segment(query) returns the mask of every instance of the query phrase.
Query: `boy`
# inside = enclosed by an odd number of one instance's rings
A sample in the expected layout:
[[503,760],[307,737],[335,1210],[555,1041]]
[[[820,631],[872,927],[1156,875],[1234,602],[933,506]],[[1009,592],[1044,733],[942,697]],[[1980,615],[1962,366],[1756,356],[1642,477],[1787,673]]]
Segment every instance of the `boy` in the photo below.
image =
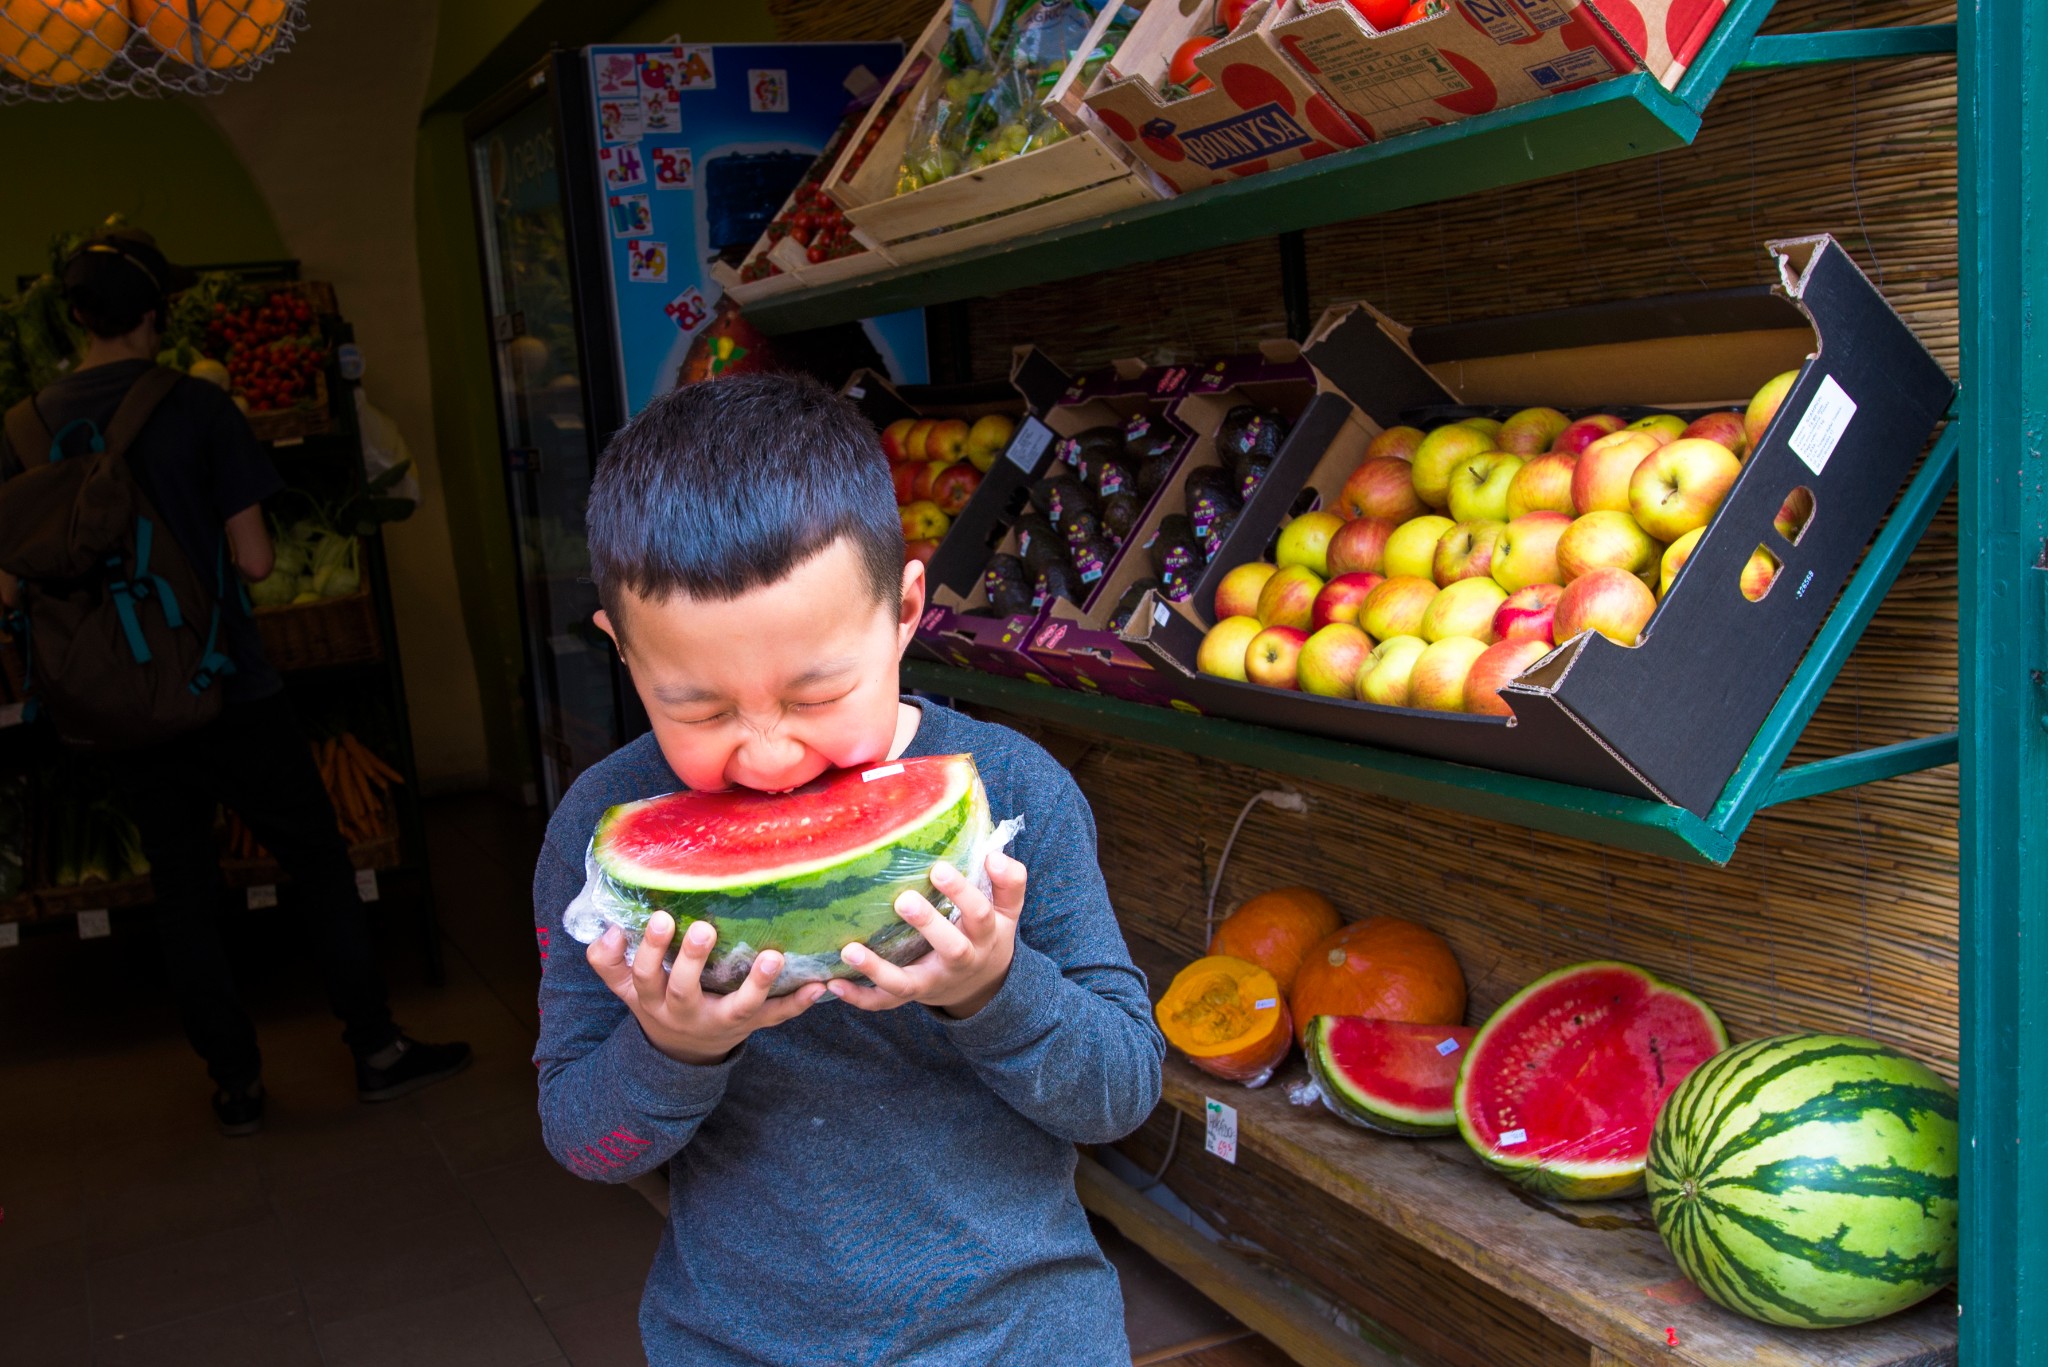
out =
[[990,898],[941,865],[932,880],[963,912],[954,926],[912,893],[896,909],[934,948],[902,969],[850,945],[845,954],[873,983],[834,982],[767,999],[782,956],[765,951],[744,986],[726,997],[700,990],[711,927],[694,924],[678,945],[670,918],[657,915],[631,965],[614,930],[579,954],[545,956],[538,1054],[544,1138],[557,1159],[583,1176],[616,1182],[669,1164],[672,1211],[643,1296],[640,1324],[650,1367],[842,1363],[1127,1367],[1119,1288],[1074,1193],[1075,1143],[1107,1143],[1137,1128],[1157,1102],[1164,1045],[1106,899],[1086,800],[1047,754],[1010,730],[899,697],[897,664],[924,607],[922,565],[904,562],[900,523],[874,431],[852,407],[809,380],[751,374],[695,384],[657,401],[610,442],[592,489],[587,520],[601,615],[645,705],[653,730],[582,776],[554,816],[535,878],[536,926],[546,947],[580,887],[592,829],[606,806],[681,788],[789,790],[825,771],[908,755],[973,753],[997,817],[1025,816],[1012,853],[989,858]]

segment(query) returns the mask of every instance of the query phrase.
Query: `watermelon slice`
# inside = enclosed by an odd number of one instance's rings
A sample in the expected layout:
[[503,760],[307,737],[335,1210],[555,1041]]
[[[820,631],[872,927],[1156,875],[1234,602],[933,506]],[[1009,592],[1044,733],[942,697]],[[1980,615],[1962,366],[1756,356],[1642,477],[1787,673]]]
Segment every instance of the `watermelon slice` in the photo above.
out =
[[1346,1121],[1380,1132],[1409,1137],[1433,1137],[1456,1131],[1455,1090],[1461,1063],[1475,1033],[1471,1028],[1423,1025],[1345,1016],[1318,1016],[1311,1023],[1307,1043],[1307,1061],[1325,1106]]
[[600,819],[590,849],[591,880],[569,916],[571,932],[586,943],[614,922],[636,937],[653,913],[666,910],[684,928],[696,919],[710,920],[719,934],[701,981],[708,991],[727,992],[741,985],[759,952],[774,948],[786,956],[770,995],[783,995],[806,983],[859,976],[839,958],[843,946],[859,940],[892,964],[909,964],[929,950],[925,939],[894,912],[895,898],[914,889],[950,915],[952,906],[932,888],[928,875],[935,862],[948,861],[973,877],[981,875],[992,832],[987,800],[971,755],[910,758],[859,770],[833,771],[785,795],[741,790],[678,793],[609,808]]
[[1566,1200],[1609,1200],[1641,1193],[1654,1120],[1663,1102],[1688,1074],[1728,1045],[1717,1015],[1700,1000],[1630,964],[1600,961],[1566,967],[1539,979],[1505,1002],[1482,1027],[1465,1057],[1456,1092],[1457,1125],[1468,1144],[1493,1168],[1540,1195]]

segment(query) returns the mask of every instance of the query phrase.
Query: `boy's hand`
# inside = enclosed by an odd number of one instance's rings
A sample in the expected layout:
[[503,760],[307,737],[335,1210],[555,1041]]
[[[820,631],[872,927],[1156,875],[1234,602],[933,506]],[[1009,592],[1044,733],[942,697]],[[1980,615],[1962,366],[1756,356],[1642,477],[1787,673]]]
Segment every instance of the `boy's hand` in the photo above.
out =
[[700,977],[717,935],[710,923],[694,921],[677,948],[672,971],[664,971],[661,964],[675,935],[675,921],[667,913],[657,913],[649,920],[639,953],[628,964],[624,934],[614,927],[590,945],[585,957],[596,974],[629,1008],[650,1042],[661,1052],[681,1062],[703,1065],[718,1064],[751,1033],[793,1019],[824,996],[823,986],[813,983],[779,998],[768,998],[768,990],[783,967],[783,954],[772,950],[761,952],[742,986],[728,995],[705,993]]
[[932,952],[906,967],[893,966],[859,943],[845,947],[841,957],[874,983],[866,988],[845,980],[832,980],[826,987],[833,995],[861,1009],[879,1011],[915,1002],[939,1009],[957,1020],[972,1016],[992,999],[1005,981],[1013,957],[1017,924],[1025,898],[1027,871],[1018,860],[997,852],[985,861],[994,897],[983,896],[960,872],[945,864],[936,865],[930,878],[935,888],[953,902],[961,913],[957,923],[951,922],[920,895],[907,891],[897,899],[896,912],[927,939]]

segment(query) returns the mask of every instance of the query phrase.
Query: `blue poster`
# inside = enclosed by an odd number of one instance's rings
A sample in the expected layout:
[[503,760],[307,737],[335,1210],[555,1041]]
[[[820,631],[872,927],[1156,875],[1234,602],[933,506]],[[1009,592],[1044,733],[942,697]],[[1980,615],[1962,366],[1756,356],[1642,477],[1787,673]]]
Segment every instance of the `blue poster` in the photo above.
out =
[[[597,184],[609,237],[609,272],[626,412],[635,415],[655,396],[670,390],[696,336],[713,320],[722,291],[708,269],[720,255],[735,263],[749,250],[836,130],[849,102],[848,79],[863,67],[879,82],[893,73],[902,55],[897,43],[597,46],[587,49],[595,107]],[[848,332],[847,351],[901,382],[922,383],[928,376],[922,309],[863,322]]]

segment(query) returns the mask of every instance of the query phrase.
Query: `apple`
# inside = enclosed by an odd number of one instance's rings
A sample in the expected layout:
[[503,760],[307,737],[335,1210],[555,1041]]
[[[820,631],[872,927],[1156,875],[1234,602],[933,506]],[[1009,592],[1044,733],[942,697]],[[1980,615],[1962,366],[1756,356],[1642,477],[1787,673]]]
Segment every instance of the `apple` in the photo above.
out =
[[982,473],[989,471],[1013,438],[1016,428],[1014,421],[1003,413],[989,413],[976,419],[969,431],[966,442],[966,458]]
[[917,497],[913,490],[914,482],[919,473],[927,469],[923,463],[899,462],[889,466],[896,501],[899,507],[914,501]]
[[925,448],[928,459],[950,463],[960,461],[965,458],[970,429],[967,423],[959,419],[943,419],[936,422],[926,437]]
[[1468,579],[1489,577],[1500,534],[1507,524],[1497,521],[1458,522],[1440,538],[1432,564],[1432,577],[1440,587]]
[[1464,710],[1470,713],[1507,717],[1514,715],[1511,706],[1500,695],[1501,687],[1518,676],[1549,652],[1552,647],[1539,640],[1521,638],[1497,641],[1476,658],[1467,675],[1464,696]]
[[1487,644],[1468,637],[1451,637],[1433,643],[1417,658],[1410,675],[1409,706],[1427,710],[1457,712],[1463,710],[1467,681],[1470,671],[1487,648]]
[[1557,557],[1556,544],[1574,520],[1565,513],[1543,510],[1525,514],[1507,523],[1498,536],[1491,559],[1490,575],[1509,594],[1531,585],[1561,584],[1563,580]]
[[1555,645],[1552,627],[1555,606],[1563,591],[1560,585],[1544,583],[1530,585],[1509,594],[1495,614],[1493,626],[1495,637],[1500,640],[1522,639],[1539,640],[1548,645]]
[[1206,633],[1197,653],[1196,668],[1200,673],[1245,682],[1247,657],[1250,644],[1264,629],[1257,619],[1249,616],[1224,617]]
[[1258,632],[1248,645],[1245,666],[1246,677],[1249,682],[1276,689],[1297,690],[1299,659],[1309,636],[1305,630],[1290,626],[1269,626]]
[[1638,576],[1625,570],[1609,567],[1594,570],[1568,584],[1558,603],[1552,628],[1559,641],[1568,641],[1588,630],[1594,630],[1623,646],[1633,646],[1656,609],[1656,598]]
[[1660,599],[1667,594],[1676,578],[1704,533],[1704,528],[1698,528],[1684,534],[1667,547],[1660,560],[1660,578],[1657,592]]
[[1636,470],[1647,457],[1663,444],[1647,432],[1622,431],[1597,440],[1580,455],[1574,470],[1572,487],[1573,509],[1578,515],[1605,510],[1626,512],[1629,508],[1629,484]]
[[1458,581],[1440,590],[1425,611],[1419,635],[1432,642],[1456,636],[1468,637],[1491,644],[1495,639],[1493,621],[1506,598],[1506,592],[1490,579],[1482,577]]
[[1458,522],[1484,521],[1503,522],[1507,520],[1507,500],[1509,487],[1515,474],[1522,468],[1524,461],[1518,456],[1496,451],[1468,458],[1454,467],[1449,484],[1448,503],[1450,515]]
[[1701,439],[1717,442],[1739,458],[1744,456],[1750,447],[1742,415],[1731,411],[1721,411],[1708,414],[1694,420],[1681,434],[1681,439]]
[[1746,563],[1739,580],[1739,589],[1749,601],[1761,601],[1770,591],[1781,568],[1780,562],[1772,553],[1760,545]]
[[1385,548],[1398,524],[1386,518],[1361,517],[1345,523],[1330,540],[1326,554],[1327,572],[1333,576],[1359,572],[1383,573]]
[[1429,507],[1440,510],[1448,505],[1451,474],[1460,461],[1492,450],[1492,437],[1476,428],[1462,424],[1453,424],[1430,432],[1417,447],[1411,466],[1411,478],[1415,494]]
[[915,461],[928,461],[927,442],[930,431],[938,424],[936,419],[917,419],[904,435],[901,444],[905,459]]
[[1389,538],[1383,554],[1383,572],[1390,578],[1418,578],[1432,581],[1437,545],[1442,536],[1455,525],[1451,518],[1431,514],[1417,517],[1401,524]]
[[1315,631],[1301,647],[1296,669],[1300,690],[1314,695],[1350,699],[1356,697],[1356,683],[1362,668],[1371,657],[1374,643],[1364,631],[1351,623],[1334,622]]
[[1533,407],[1516,412],[1502,424],[1496,441],[1500,450],[1525,457],[1536,455],[1548,451],[1570,423],[1565,414],[1548,407]]
[[1676,440],[1688,425],[1684,418],[1671,414],[1655,414],[1637,420],[1626,427],[1623,431],[1636,431],[1646,433],[1661,444]]
[[1427,513],[1428,507],[1414,491],[1409,462],[1390,456],[1365,458],[1347,479],[1335,498],[1335,511],[1347,518],[1383,518],[1399,523]]
[[938,548],[938,542],[933,540],[906,541],[905,550],[905,563],[915,560],[922,564],[928,564]]
[[1257,617],[1260,594],[1266,583],[1277,571],[1277,566],[1263,562],[1250,562],[1236,567],[1226,573],[1218,584],[1213,601],[1214,617],[1220,622],[1232,616]]
[[1575,456],[1583,452],[1587,446],[1602,437],[1622,429],[1624,425],[1619,417],[1607,414],[1594,414],[1574,421],[1561,432],[1553,443],[1552,450]]
[[1483,416],[1474,416],[1458,420],[1457,424],[1479,431],[1487,437],[1490,449],[1497,449],[1497,440],[1503,425],[1501,421]]
[[1787,495],[1773,521],[1774,529],[1788,542],[1796,546],[1813,514],[1815,503],[1812,491],[1804,487],[1796,487]]
[[1564,531],[1556,547],[1559,567],[1567,584],[1593,570],[1612,566],[1640,576],[1655,571],[1661,547],[1625,512],[1603,510],[1583,515]]
[[1505,515],[1509,521],[1528,512],[1546,510],[1572,515],[1577,511],[1572,496],[1572,481],[1578,458],[1575,454],[1554,451],[1539,455],[1526,461],[1509,482]]
[[1281,568],[1266,581],[1260,592],[1257,617],[1266,626],[1286,626],[1304,629],[1311,625],[1313,604],[1324,583],[1322,577],[1306,567],[1297,565]]
[[1356,625],[1364,603],[1371,591],[1384,581],[1384,576],[1375,572],[1351,572],[1338,575],[1329,580],[1315,598],[1311,611],[1311,628],[1318,629],[1337,622]]
[[1370,591],[1359,612],[1358,625],[1377,640],[1385,641],[1400,636],[1420,636],[1424,616],[1439,591],[1433,582],[1425,578],[1404,577],[1387,579]]
[[982,473],[969,462],[962,461],[944,467],[932,476],[930,494],[932,499],[949,517],[956,516],[966,507],[982,480]]
[[1363,701],[1384,706],[1408,706],[1411,673],[1415,664],[1429,645],[1418,636],[1402,635],[1387,639],[1377,645],[1363,667],[1356,682],[1357,697]]
[[910,459],[903,441],[916,422],[915,418],[903,418],[890,423],[880,432],[880,444],[885,455],[892,464]]
[[1384,430],[1372,439],[1365,452],[1365,459],[1395,458],[1405,462],[1411,461],[1425,435],[1423,431],[1411,426],[1397,426]]
[[1281,569],[1297,566],[1307,567],[1320,577],[1329,573],[1328,550],[1332,538],[1346,523],[1335,513],[1317,510],[1301,514],[1283,528],[1278,538],[1276,558]]
[[942,539],[951,522],[949,516],[929,499],[918,499],[899,509],[903,533],[906,541],[935,540]]
[[1741,461],[1727,448],[1712,440],[1680,438],[1664,446],[1643,461],[1630,481],[1630,512],[1643,530],[1660,541],[1671,542],[1689,531],[1706,526],[1742,471]]
[[1755,393],[1744,415],[1745,430],[1749,445],[1752,450],[1759,446],[1775,415],[1797,380],[1799,372],[1795,370],[1776,375]]

